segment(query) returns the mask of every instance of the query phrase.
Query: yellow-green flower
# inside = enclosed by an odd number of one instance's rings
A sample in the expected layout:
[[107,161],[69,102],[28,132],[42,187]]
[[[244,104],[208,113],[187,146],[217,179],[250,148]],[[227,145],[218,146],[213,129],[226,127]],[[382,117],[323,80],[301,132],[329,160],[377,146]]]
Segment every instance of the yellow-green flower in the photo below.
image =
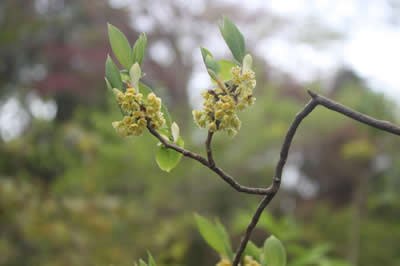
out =
[[232,266],[232,262],[230,260],[223,258],[225,259],[223,259],[219,262],[215,265],[217,266]]
[[245,256],[244,261],[244,266],[261,266],[261,264],[256,261],[250,256]]
[[255,73],[249,69],[243,71],[241,67],[237,66],[231,69],[233,77],[231,81],[226,83],[225,86],[221,86],[211,90],[204,91],[200,94],[204,98],[202,110],[195,110],[192,112],[194,120],[200,128],[206,128],[213,132],[225,130],[230,136],[236,135],[241,126],[241,122],[236,113],[237,111],[241,111],[250,105],[254,104],[255,98],[252,93],[252,90],[256,87]]
[[161,127],[166,123],[162,112],[161,111],[161,99],[153,93],[148,94],[146,98],[144,99],[142,94],[135,88],[129,87],[125,93],[122,92],[117,89],[113,89],[115,95],[118,102],[125,114],[122,120],[113,122],[112,125],[121,136],[138,136],[142,135],[147,125],[147,120],[153,128],[157,129]]

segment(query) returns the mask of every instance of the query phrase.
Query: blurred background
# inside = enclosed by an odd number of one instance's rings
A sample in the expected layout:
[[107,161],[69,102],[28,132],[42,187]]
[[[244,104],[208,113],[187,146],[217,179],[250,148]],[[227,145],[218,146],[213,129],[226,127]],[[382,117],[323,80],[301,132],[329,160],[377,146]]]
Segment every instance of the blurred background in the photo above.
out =
[[[146,80],[164,100],[181,129],[187,148],[202,153],[206,133],[195,127],[190,111],[201,104],[199,92],[210,87],[211,83],[201,60],[199,45],[206,47],[218,58],[232,58],[216,26],[223,15],[229,16],[243,32],[248,50],[253,56],[257,73],[256,104],[241,114],[242,130],[234,139],[218,133],[214,144],[216,162],[242,184],[253,186],[268,186],[284,135],[293,117],[309,99],[304,88],[310,88],[371,116],[399,123],[400,81],[400,0],[267,0],[230,1],[172,0],[1,0],[0,5],[0,265],[50,265],[54,266],[129,265],[150,251],[161,265],[214,265],[219,258],[201,238],[194,225],[193,212],[210,218],[218,217],[227,228],[236,247],[259,200],[258,196],[239,194],[199,163],[184,158],[178,167],[168,174],[158,168],[154,159],[157,141],[148,135],[138,138],[121,138],[112,130],[111,121],[119,120],[120,114],[104,84],[104,65],[107,53],[111,53],[106,30],[107,21],[119,27],[133,43],[142,31],[148,35],[148,49],[143,65]],[[263,216],[253,236],[254,242],[260,245],[269,234],[276,234],[287,248],[290,266],[311,265],[400,265],[400,153],[398,137],[371,128],[319,107],[302,124],[295,138],[284,174],[282,188]]]

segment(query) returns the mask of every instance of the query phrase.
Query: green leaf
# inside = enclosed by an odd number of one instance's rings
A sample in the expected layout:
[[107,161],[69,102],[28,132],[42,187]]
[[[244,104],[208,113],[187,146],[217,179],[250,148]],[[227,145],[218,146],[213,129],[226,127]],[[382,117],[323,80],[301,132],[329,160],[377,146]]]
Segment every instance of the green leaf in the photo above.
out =
[[111,83],[108,81],[107,77],[103,78],[105,79],[106,85],[108,90],[112,91],[113,87],[112,89]]
[[145,34],[143,32],[139,37],[137,41],[135,43],[132,52],[133,59],[133,63],[137,63],[136,62],[140,65],[142,64],[143,58],[144,58],[147,44],[147,38]]
[[162,102],[161,108],[161,112],[164,114],[164,118],[166,122],[166,127],[169,128],[170,128],[171,124],[171,118],[170,114],[167,109],[166,104],[165,106]]
[[[106,77],[105,76],[105,81],[108,89],[108,93],[107,93],[109,97],[115,98],[115,93],[114,95],[113,89],[110,83]],[[126,114],[126,113],[121,107],[118,103],[117,101],[113,100],[111,104],[111,107],[114,108],[118,108],[121,112],[121,114],[125,116]]]
[[125,36],[119,29],[112,25],[108,23],[108,30],[109,38],[112,50],[114,54],[120,63],[125,69],[129,70],[133,63],[133,59],[131,49],[129,42]]
[[220,68],[217,62],[212,56],[208,55],[207,54],[205,61],[205,62],[207,69],[211,70],[217,74],[220,72]]
[[234,253],[232,248],[230,239],[228,234],[225,228],[220,222],[218,219],[216,222],[216,229],[218,230],[219,234],[222,238],[224,242],[225,251],[228,257],[229,257],[232,261],[234,257]]
[[282,244],[281,241],[274,236],[272,235],[265,241],[264,246],[264,253],[263,266],[286,266],[286,253],[285,249]]
[[147,265],[141,258],[139,261],[139,266],[147,266]]
[[130,76],[127,70],[123,69],[124,70],[120,70],[120,73],[121,79],[123,83],[127,83],[130,82]]
[[105,67],[106,77],[108,81],[112,88],[116,88],[122,91],[124,89],[120,74],[120,73],[117,67],[113,61],[110,56],[107,56]]
[[150,252],[146,252],[148,253],[148,265],[151,266],[157,266],[157,263],[156,265],[155,261]]
[[203,61],[206,65],[206,58],[208,55],[212,57],[213,57],[213,56],[209,50],[203,47],[200,47],[203,60]]
[[[156,159],[157,163],[160,168],[161,169],[167,172],[169,172],[178,165],[182,157],[182,154],[174,150],[168,148],[161,144],[158,148],[156,155]],[[183,140],[180,136],[176,144],[181,147],[184,147],[184,142]]]
[[[164,115],[164,118],[166,122],[166,126],[170,131],[171,123],[171,117],[166,106],[162,103],[161,110]],[[151,88],[146,85],[142,82],[139,82],[139,91],[143,94],[144,98],[145,96],[146,98],[149,93],[153,92]]]
[[213,80],[217,81],[218,79],[217,74],[213,71],[209,69],[207,69],[208,73]]
[[220,254],[227,256],[224,240],[219,231],[214,225],[205,218],[197,214],[195,214],[195,218],[197,225],[198,228],[202,236],[209,245]]
[[222,81],[228,81],[232,79],[233,77],[233,76],[231,71],[233,67],[237,66],[235,63],[227,60],[219,60],[218,62],[220,69],[220,71],[219,76]]
[[201,52],[203,60],[203,61],[212,80],[217,80],[218,78],[218,74],[220,71],[220,67],[218,63],[214,58],[210,51],[203,47],[201,47]]
[[249,241],[245,249],[244,254],[245,255],[250,256],[257,261],[260,261],[261,249],[256,246],[252,241]]
[[245,41],[243,36],[237,27],[226,17],[224,17],[223,20],[223,24],[219,25],[221,33],[225,41],[232,53],[234,57],[238,62],[242,62],[243,58],[245,55]]

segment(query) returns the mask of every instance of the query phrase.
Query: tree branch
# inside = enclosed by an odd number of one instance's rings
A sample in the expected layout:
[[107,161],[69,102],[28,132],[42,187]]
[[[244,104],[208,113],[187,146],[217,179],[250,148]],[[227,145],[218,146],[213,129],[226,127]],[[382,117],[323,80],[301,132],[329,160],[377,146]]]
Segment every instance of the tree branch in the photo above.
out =
[[215,162],[213,158],[211,147],[212,138],[214,133],[215,132],[209,131],[208,130],[208,134],[205,145],[206,145],[206,148],[207,156],[210,167],[214,167],[215,166]]
[[294,136],[299,125],[306,116],[311,113],[318,104],[316,100],[312,98],[307,104],[295,117],[295,118],[286,134],[284,141],[282,145],[280,155],[280,159],[276,167],[273,182],[269,188],[269,193],[266,195],[264,197],[259,204],[255,213],[253,216],[251,221],[246,230],[245,234],[242,239],[233,261],[232,266],[237,266],[239,263],[242,255],[249,240],[250,236],[258,221],[263,211],[273,198],[280,188],[282,172],[284,167],[287,160],[288,153]]
[[235,181],[233,177],[224,172],[221,168],[217,167],[213,159],[211,147],[212,138],[214,133],[209,130],[206,142],[207,159],[201,156],[169,142],[164,138],[148,123],[147,127],[151,134],[158,138],[166,147],[181,153],[185,156],[189,157],[198,161],[213,171],[239,192],[244,192],[250,194],[255,194],[264,195],[264,197],[260,202],[249,224],[237,250],[232,266],[238,266],[242,255],[249,240],[252,232],[257,224],[262,213],[277,193],[280,187],[283,169],[286,163],[291,144],[298,127],[305,117],[309,115],[317,105],[321,105],[331,110],[342,114],[352,119],[376,128],[396,135],[400,135],[400,127],[387,121],[376,119],[351,109],[343,105],[318,94],[308,89],[308,93],[312,98],[299,113],[297,113],[287,132],[283,143],[281,147],[280,158],[276,166],[273,182],[268,188],[252,188],[241,185]]
[[[270,190],[265,188],[255,188],[244,186],[240,184],[232,177],[214,164],[210,163],[206,158],[198,154],[185,149],[175,144],[169,142],[163,137],[148,123],[147,127],[150,133],[154,136],[164,145],[168,148],[172,149],[182,154],[187,157],[191,158],[199,162],[214,172],[222,178],[226,182],[239,192],[251,194],[265,195],[269,193]],[[211,144],[211,136],[210,141]]]
[[312,112],[317,105],[321,105],[331,110],[342,114],[352,119],[376,128],[396,135],[400,135],[400,127],[387,121],[382,120],[378,120],[369,116],[356,111],[343,105],[318,94],[308,89],[308,92],[312,99],[304,108],[302,111],[297,114],[288,131],[286,134],[285,139],[281,148],[280,159],[276,167],[273,183],[269,188],[270,193],[266,194],[260,203],[242,239],[233,262],[232,266],[237,266],[248,242],[251,234],[257,223],[263,211],[275,195],[279,189],[281,181],[282,172],[285,165],[292,140],[299,125],[306,116]]
[[400,135],[400,126],[391,123],[387,121],[382,120],[378,120],[369,116],[356,111],[349,108],[343,105],[318,94],[308,89],[308,94],[314,99],[316,100],[318,104],[323,106],[331,110],[342,114],[348,117],[368,125],[376,128],[396,135]]

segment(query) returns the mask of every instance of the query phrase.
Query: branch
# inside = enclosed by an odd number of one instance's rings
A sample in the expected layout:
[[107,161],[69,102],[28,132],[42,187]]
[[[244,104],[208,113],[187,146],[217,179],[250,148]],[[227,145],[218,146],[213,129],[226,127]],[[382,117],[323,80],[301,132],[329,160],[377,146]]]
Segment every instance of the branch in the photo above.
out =
[[396,135],[400,135],[400,126],[391,123],[387,121],[382,120],[378,120],[369,116],[356,111],[349,108],[343,105],[318,94],[308,89],[308,94],[314,99],[315,99],[318,104],[323,106],[333,111],[340,113],[344,115],[360,122],[376,128]]
[[352,119],[376,128],[396,135],[400,135],[400,127],[387,121],[382,120],[378,120],[367,115],[363,114],[318,94],[308,89],[308,92],[312,99],[304,108],[302,111],[297,114],[288,131],[286,134],[284,142],[281,148],[280,159],[276,167],[273,184],[269,187],[270,193],[264,196],[251,220],[250,224],[248,226],[244,236],[236,253],[232,266],[237,266],[248,242],[251,234],[257,223],[263,211],[275,195],[279,189],[281,181],[282,172],[285,165],[292,140],[299,125],[306,116],[312,112],[317,105],[321,105],[331,110],[342,114]]
[[207,159],[198,154],[192,152],[169,142],[164,138],[154,129],[148,123],[147,129],[167,147],[181,153],[185,156],[189,157],[198,161],[213,171],[239,192],[244,192],[250,194],[255,194],[264,195],[264,197],[260,202],[249,224],[238,248],[235,257],[231,266],[238,266],[242,255],[249,240],[252,232],[257,224],[262,213],[277,193],[280,187],[283,169],[286,163],[290,147],[295,134],[298,127],[305,117],[311,113],[317,105],[321,105],[331,110],[342,114],[352,119],[376,128],[396,135],[400,135],[400,127],[387,121],[382,120],[378,120],[367,115],[363,114],[309,90],[308,89],[308,93],[312,98],[299,113],[297,113],[287,132],[283,143],[281,147],[280,158],[276,166],[273,182],[268,188],[252,188],[241,185],[235,181],[233,177],[224,172],[221,168],[216,167],[212,154],[211,145],[212,138],[214,133],[209,130],[206,142]]
[[262,213],[265,208],[270,202],[278,191],[281,183],[281,178],[283,169],[287,160],[288,153],[294,136],[299,125],[306,116],[311,113],[318,104],[316,100],[312,98],[307,104],[295,117],[295,118],[286,134],[284,141],[282,145],[280,155],[280,159],[276,167],[273,182],[273,184],[268,188],[269,192],[261,201],[246,230],[245,234],[242,239],[233,261],[232,266],[237,266],[248,242],[251,234],[257,223]]
[[[204,157],[198,154],[185,149],[179,146],[169,142],[163,137],[148,123],[147,127],[150,133],[154,136],[164,145],[168,148],[172,149],[182,154],[187,157],[191,158],[199,162],[214,172],[222,178],[226,182],[239,192],[242,192],[250,194],[267,195],[271,189],[259,188],[255,188],[244,186],[235,181],[233,177],[226,173],[220,168],[216,166],[212,159],[212,154],[211,157],[211,162],[209,162],[210,156],[208,158],[208,160]],[[209,137],[207,138],[207,142],[210,142],[208,145],[211,144],[211,138],[209,133]],[[210,155],[211,154],[211,148],[210,150]]]
[[212,138],[214,133],[215,132],[209,131],[208,130],[208,134],[205,145],[206,145],[207,156],[208,160],[210,166],[215,166],[215,162],[213,158],[211,147]]

